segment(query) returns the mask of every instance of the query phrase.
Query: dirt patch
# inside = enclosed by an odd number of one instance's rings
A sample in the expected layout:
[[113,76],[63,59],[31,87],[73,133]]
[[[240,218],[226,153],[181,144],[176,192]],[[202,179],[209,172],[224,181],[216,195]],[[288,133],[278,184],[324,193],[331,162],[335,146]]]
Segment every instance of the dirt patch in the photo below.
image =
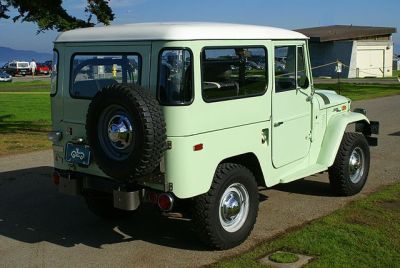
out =
[[396,200],[389,200],[377,202],[379,203],[377,205],[381,208],[390,212],[399,213],[400,213],[400,200],[394,199]]
[[355,224],[359,225],[370,226],[372,227],[380,224],[377,218],[372,215],[368,215],[365,213],[358,211],[352,211],[351,214],[347,215],[345,219],[345,222],[351,224]]
[[47,133],[43,132],[38,133],[32,132],[19,132],[15,133],[0,133],[0,156],[24,153],[35,151],[50,149],[52,144],[47,139]]

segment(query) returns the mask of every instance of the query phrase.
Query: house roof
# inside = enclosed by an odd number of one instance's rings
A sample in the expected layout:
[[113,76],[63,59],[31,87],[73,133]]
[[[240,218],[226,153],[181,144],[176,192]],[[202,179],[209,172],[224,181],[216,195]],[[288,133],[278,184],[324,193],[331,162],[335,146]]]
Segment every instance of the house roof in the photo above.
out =
[[169,23],[143,23],[98,27],[79,29],[69,31],[62,33],[56,38],[55,42],[70,42],[105,41],[120,41],[143,40],[199,40],[228,39],[236,40],[245,39],[309,39],[301,33],[284,29],[263,26],[236,24],[220,23],[186,22],[171,22]]
[[396,32],[396,28],[390,27],[378,27],[364,26],[342,25],[334,25],[330,26],[316,27],[310,28],[296,29],[295,31],[299,32],[309,37],[311,41],[322,42],[334,41],[343,40],[348,40],[369,37],[390,35]]

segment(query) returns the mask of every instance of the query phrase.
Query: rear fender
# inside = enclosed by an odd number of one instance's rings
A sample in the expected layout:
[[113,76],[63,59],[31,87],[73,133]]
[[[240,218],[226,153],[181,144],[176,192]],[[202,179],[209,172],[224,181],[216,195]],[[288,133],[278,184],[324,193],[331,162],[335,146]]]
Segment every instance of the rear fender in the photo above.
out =
[[319,154],[317,162],[322,165],[329,167],[333,164],[341,142],[342,138],[347,126],[352,123],[359,122],[363,124],[370,124],[370,122],[364,114],[352,112],[346,112],[331,117],[327,125],[326,131],[323,140],[320,153]]

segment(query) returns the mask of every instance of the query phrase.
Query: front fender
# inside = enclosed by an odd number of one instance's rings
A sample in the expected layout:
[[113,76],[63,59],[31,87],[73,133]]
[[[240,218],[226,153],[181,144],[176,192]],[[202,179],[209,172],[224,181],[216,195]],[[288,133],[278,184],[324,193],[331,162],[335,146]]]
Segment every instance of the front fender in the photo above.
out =
[[325,166],[329,167],[333,164],[341,142],[343,135],[348,124],[361,121],[364,121],[369,124],[370,123],[368,119],[364,114],[352,112],[346,112],[331,117],[328,123],[322,143],[321,150],[318,157],[318,163]]

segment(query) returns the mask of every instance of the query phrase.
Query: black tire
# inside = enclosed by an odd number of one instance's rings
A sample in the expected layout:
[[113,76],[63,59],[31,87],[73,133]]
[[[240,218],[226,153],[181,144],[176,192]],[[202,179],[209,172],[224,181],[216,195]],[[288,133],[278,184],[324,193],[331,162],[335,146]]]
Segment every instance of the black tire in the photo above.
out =
[[[93,153],[93,159],[104,173],[114,178],[124,180],[128,180],[148,174],[154,171],[158,166],[163,153],[165,149],[166,139],[166,127],[162,111],[157,101],[149,92],[136,85],[126,85],[116,84],[104,88],[104,89],[96,94],[89,107],[87,114],[86,127],[87,139]],[[123,117],[125,124],[125,130],[131,128],[131,132],[124,137],[129,141],[115,142],[111,140],[109,132],[110,128],[114,127],[112,120],[122,120]],[[121,140],[119,136],[115,139]]]
[[340,146],[333,165],[329,169],[329,176],[330,184],[335,193],[339,195],[346,196],[354,195],[360,192],[365,184],[368,176],[370,163],[370,153],[368,144],[366,139],[363,135],[356,133],[344,133]]
[[[253,174],[245,167],[238,164],[224,163],[219,165],[214,176],[213,182],[209,191],[205,194],[194,198],[193,219],[194,228],[200,240],[210,247],[216,249],[228,249],[236,246],[242,243],[250,234],[255,224],[258,212],[259,196],[256,180]],[[224,222],[224,214],[220,208],[223,197],[230,196],[225,192],[230,190],[232,186],[238,187],[239,185],[247,191],[248,195],[247,206],[248,204],[248,210],[243,206],[234,217],[232,226],[223,226]],[[241,217],[242,213],[246,213],[247,210],[247,216]]]
[[137,210],[133,211],[129,211],[118,209],[113,206],[113,195],[110,193],[105,193],[93,190],[86,190],[83,195],[85,199],[88,209],[95,215],[103,219],[110,220],[119,219],[123,219],[131,217],[137,212]]

